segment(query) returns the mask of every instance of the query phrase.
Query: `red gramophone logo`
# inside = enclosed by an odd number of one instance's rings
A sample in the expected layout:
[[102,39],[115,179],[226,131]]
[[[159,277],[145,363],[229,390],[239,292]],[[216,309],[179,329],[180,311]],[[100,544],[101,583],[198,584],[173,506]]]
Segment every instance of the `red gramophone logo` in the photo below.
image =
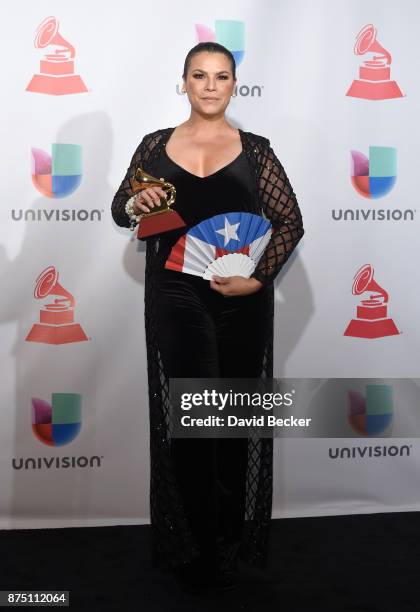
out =
[[42,299],[52,295],[61,297],[56,299],[51,303],[45,304],[40,311],[40,322],[33,325],[26,339],[28,341],[58,345],[89,340],[79,324],[74,322],[74,315],[75,299],[67,290],[62,287],[58,281],[58,273],[54,266],[48,266],[38,277],[35,282],[34,298]]
[[371,100],[380,100],[403,97],[403,95],[396,81],[390,81],[390,66],[392,62],[391,54],[378,42],[376,29],[371,23],[362,29],[357,36],[354,49],[354,53],[359,56],[369,53],[368,59],[365,60],[359,68],[359,79],[355,79],[346,94],[348,96]]
[[360,295],[366,292],[377,292],[370,294],[368,299],[362,299],[360,303],[357,307],[357,318],[351,320],[347,328],[344,333],[345,336],[364,338],[370,339],[395,335],[400,334],[392,319],[387,317],[388,293],[373,279],[374,271],[370,264],[366,264],[359,269],[354,278],[352,290],[352,295]]
[[51,16],[44,19],[37,29],[34,42],[35,47],[39,49],[49,47],[52,53],[47,53],[40,61],[40,73],[34,75],[26,89],[28,91],[53,95],[62,95],[86,92],[88,91],[80,75],[74,73],[74,64],[75,50],[73,46],[58,33],[59,23],[55,17]]

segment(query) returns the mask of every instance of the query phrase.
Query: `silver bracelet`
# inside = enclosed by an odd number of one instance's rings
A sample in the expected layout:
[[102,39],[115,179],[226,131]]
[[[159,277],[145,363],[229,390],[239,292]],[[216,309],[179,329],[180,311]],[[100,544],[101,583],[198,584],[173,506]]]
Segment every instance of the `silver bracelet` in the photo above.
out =
[[131,225],[130,230],[134,230],[135,225],[136,225],[140,222],[141,214],[135,214],[134,209],[134,201],[136,196],[135,195],[131,197],[130,197],[125,206],[125,211],[128,216],[130,220]]

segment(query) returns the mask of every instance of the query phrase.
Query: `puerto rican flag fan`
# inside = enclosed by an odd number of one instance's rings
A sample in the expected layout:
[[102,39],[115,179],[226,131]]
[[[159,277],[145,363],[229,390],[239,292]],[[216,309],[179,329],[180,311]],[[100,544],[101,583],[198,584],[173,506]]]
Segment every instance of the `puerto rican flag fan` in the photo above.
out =
[[229,213],[216,215],[199,223],[183,235],[172,248],[171,252],[165,264],[165,268],[198,276],[208,280],[214,275],[225,277],[237,275],[249,278],[253,272],[270,239],[272,231],[272,226],[267,220],[258,215],[242,212],[231,212]]

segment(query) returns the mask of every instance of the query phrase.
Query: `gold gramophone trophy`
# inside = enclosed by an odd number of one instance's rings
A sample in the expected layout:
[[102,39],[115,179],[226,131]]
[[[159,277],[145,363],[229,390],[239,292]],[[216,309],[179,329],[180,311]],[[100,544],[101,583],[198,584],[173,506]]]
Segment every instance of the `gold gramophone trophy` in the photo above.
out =
[[139,166],[136,171],[131,183],[133,193],[137,193],[142,190],[153,185],[159,185],[167,194],[167,198],[160,197],[160,205],[153,208],[150,212],[140,214],[140,218],[137,236],[140,239],[156,234],[187,226],[186,224],[178,213],[169,207],[175,202],[176,193],[176,189],[174,185],[168,182],[160,180],[147,173]]

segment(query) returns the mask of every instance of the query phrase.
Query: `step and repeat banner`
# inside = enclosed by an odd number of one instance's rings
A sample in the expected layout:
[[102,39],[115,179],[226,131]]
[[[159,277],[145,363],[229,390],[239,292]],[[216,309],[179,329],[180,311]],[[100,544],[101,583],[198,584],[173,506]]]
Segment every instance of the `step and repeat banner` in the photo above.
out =
[[[237,94],[228,107],[227,118],[233,125],[269,138],[291,181],[302,210],[306,235],[275,282],[275,377],[312,380],[323,423],[341,423],[328,437],[275,439],[273,517],[420,510],[420,442],[417,438],[419,326],[418,164],[420,81],[416,67],[420,6],[413,0],[404,0],[404,10],[393,1],[317,0],[181,2],[123,0],[105,4],[97,0],[60,3],[44,0],[32,3],[21,0],[1,4],[2,142],[0,229],[0,345],[2,425],[0,429],[0,528],[149,523],[149,432],[144,321],[144,281],[145,247],[129,230],[115,226],[110,213],[111,201],[144,134],[181,123],[189,117],[190,103],[181,93],[183,63],[188,50],[201,41],[215,40],[232,50],[237,62]],[[334,396],[328,391],[336,379],[349,379],[348,389]]]

